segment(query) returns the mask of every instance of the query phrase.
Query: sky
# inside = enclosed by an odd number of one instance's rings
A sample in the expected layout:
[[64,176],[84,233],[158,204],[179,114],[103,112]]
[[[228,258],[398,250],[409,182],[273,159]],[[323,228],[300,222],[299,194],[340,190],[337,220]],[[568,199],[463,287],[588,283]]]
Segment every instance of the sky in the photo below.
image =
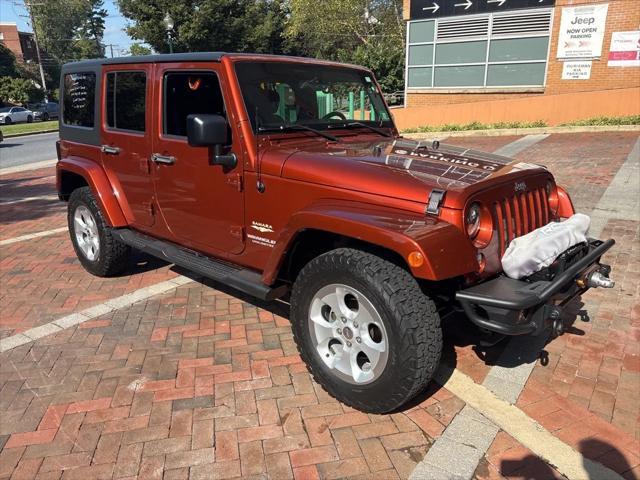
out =
[[[126,20],[120,13],[114,0],[105,0],[104,5],[108,12],[108,16],[105,20],[105,30],[103,44],[112,44],[114,56],[118,56],[120,52],[126,51],[134,41],[123,30],[126,25]],[[27,18],[23,17],[27,15],[23,0],[0,0],[0,22],[12,22],[17,24],[18,30],[23,31],[31,32],[32,30]],[[111,54],[109,45],[106,48],[107,57]]]

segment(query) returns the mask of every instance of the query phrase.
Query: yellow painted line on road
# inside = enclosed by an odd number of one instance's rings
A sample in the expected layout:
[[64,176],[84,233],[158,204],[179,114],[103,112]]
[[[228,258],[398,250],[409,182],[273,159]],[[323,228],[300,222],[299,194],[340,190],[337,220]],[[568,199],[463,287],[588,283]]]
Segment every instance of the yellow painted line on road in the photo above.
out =
[[452,393],[472,407],[542,459],[551,465],[561,474],[570,479],[622,480],[621,476],[601,464],[586,458],[579,452],[560,440],[517,407],[499,398],[485,387],[476,383],[469,377],[458,370],[441,368],[434,379]]

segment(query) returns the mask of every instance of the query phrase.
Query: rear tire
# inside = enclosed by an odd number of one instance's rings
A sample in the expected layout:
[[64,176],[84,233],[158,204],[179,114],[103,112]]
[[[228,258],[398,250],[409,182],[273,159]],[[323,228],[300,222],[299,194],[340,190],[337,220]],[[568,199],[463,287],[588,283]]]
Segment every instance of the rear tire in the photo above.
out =
[[49,114],[45,112],[43,115],[42,120],[46,122],[47,121],[49,120]]
[[433,302],[421,290],[416,281],[407,270],[377,256],[358,250],[341,248],[316,257],[303,268],[293,286],[291,297],[292,330],[298,349],[316,381],[338,400],[362,411],[381,414],[396,410],[426,388],[439,364],[442,348],[442,335],[439,316]]
[[82,187],[73,191],[70,197],[68,205],[68,224],[71,240],[77,256],[84,268],[94,275],[102,277],[112,276],[121,272],[126,268],[130,254],[130,247],[116,240],[111,233],[111,229],[107,224],[100,208],[89,187]]

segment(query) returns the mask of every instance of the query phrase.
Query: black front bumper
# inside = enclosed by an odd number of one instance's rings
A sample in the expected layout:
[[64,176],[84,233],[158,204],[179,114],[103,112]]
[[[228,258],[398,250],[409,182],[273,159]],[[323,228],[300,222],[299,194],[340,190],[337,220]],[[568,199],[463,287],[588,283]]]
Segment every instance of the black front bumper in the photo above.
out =
[[590,288],[584,282],[585,275],[591,271],[596,270],[608,275],[610,268],[599,263],[600,257],[616,243],[613,239],[602,241],[590,239],[588,243],[588,251],[585,255],[549,281],[537,281],[515,280],[502,275],[496,278],[457,292],[456,298],[471,321],[482,328],[505,335],[539,334],[550,326],[561,330],[560,316],[564,305]]

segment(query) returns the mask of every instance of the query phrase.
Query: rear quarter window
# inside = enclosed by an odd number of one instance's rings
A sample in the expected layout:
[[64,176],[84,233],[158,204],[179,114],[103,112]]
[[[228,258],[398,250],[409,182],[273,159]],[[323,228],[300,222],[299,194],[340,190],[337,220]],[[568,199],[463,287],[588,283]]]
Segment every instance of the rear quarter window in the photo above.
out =
[[64,75],[63,123],[69,126],[75,126],[93,128],[95,120],[95,104],[96,74],[89,72],[79,72],[77,73],[69,73]]

